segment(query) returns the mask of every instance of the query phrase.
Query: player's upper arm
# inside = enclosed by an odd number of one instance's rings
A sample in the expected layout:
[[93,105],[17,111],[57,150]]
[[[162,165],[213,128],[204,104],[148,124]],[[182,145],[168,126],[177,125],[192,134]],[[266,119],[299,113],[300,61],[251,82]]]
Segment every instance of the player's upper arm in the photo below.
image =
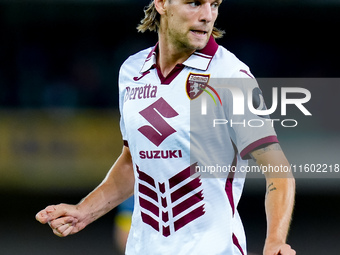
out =
[[288,161],[279,144],[274,142],[273,144],[265,145],[264,147],[258,148],[249,153],[254,160],[261,168],[263,172],[267,178],[283,178],[292,177],[292,175],[289,162]]
[[126,164],[128,164],[132,166],[132,158],[129,147],[124,145],[122,151],[121,156],[120,154],[120,159]]

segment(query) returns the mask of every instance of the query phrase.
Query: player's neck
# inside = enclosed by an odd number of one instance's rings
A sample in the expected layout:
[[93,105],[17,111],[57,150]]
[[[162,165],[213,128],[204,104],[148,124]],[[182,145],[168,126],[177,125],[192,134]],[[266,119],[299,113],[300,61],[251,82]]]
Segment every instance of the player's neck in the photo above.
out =
[[178,47],[176,47],[176,45],[172,43],[163,36],[159,36],[159,50],[157,58],[157,63],[164,77],[166,77],[173,69],[177,64],[181,64],[182,63],[190,57],[194,51],[195,50],[190,50]]

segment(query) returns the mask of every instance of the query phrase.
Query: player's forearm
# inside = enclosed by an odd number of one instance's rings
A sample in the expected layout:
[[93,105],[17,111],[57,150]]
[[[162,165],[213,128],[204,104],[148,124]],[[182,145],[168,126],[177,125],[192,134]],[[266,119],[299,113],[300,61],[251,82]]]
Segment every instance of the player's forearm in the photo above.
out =
[[267,219],[267,237],[266,242],[279,243],[285,243],[291,219],[294,204],[295,192],[295,180],[291,172],[285,170],[290,170],[290,165],[279,144],[271,144],[266,147],[256,150],[251,153],[252,158],[256,161],[258,165],[269,169],[269,166],[276,166],[283,170],[280,172],[276,172],[266,171],[265,173],[267,185],[267,190],[265,204]]
[[290,224],[292,213],[294,205],[295,189],[295,181],[293,177],[286,178],[267,178],[267,191],[266,195],[265,206],[267,218],[267,235],[266,242],[285,243],[287,236]]
[[129,154],[125,150],[117,160],[108,173],[106,177],[100,185],[86,197],[77,205],[78,210],[85,214],[86,220],[87,225],[96,220],[111,210],[133,194],[134,179],[133,172],[133,168],[131,158]]

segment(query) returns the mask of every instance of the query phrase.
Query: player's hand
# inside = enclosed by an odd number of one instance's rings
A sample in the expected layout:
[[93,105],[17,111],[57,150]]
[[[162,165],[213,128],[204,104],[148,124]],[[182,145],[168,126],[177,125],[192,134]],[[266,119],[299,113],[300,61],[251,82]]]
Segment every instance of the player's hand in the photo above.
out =
[[266,243],[265,247],[264,248],[263,255],[295,255],[296,253],[297,252],[293,249],[292,249],[290,245],[286,244],[282,244]]
[[52,205],[47,207],[41,211],[36,214],[36,218],[40,223],[44,224],[48,223],[52,230],[54,234],[60,237],[64,237],[78,232],[83,229],[87,225],[85,222],[85,218],[75,205],[60,204],[58,205]]

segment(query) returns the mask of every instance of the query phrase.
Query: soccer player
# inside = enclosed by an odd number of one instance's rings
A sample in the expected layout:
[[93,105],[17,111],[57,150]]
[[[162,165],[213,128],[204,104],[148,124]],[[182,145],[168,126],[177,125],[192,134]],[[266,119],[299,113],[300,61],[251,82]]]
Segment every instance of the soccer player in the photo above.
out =
[[[206,178],[191,170],[203,165],[214,164],[229,166],[238,169],[245,164],[247,159],[252,158],[261,166],[290,166],[278,143],[275,132],[270,125],[251,129],[242,125],[230,125],[221,132],[211,131],[211,123],[207,124],[198,116],[192,118],[190,109],[200,106],[201,91],[207,90],[209,78],[234,78],[253,79],[248,67],[227,50],[215,42],[215,38],[221,37],[224,33],[213,26],[222,0],[153,0],[145,11],[145,16],[138,28],[141,32],[149,30],[158,32],[159,40],[155,46],[140,52],[128,58],[121,67],[119,80],[121,125],[121,130],[124,142],[122,153],[99,186],[77,205],[62,204],[49,206],[35,215],[38,221],[49,224],[55,234],[62,237],[78,232],[134,194],[135,202],[131,228],[127,243],[126,254],[191,254],[196,255],[247,254],[245,234],[236,208],[241,195],[244,181],[243,173],[230,171],[226,178]],[[296,253],[286,242],[293,207],[295,191],[295,181],[289,172],[283,177],[267,171],[266,176],[267,190],[265,201],[267,221],[267,234],[263,251],[264,255],[290,255]],[[233,119],[231,93],[218,91],[223,109],[217,107],[213,109],[216,118]],[[265,118],[246,111],[247,118],[258,120]],[[246,86],[239,86],[241,91],[247,90]]]

